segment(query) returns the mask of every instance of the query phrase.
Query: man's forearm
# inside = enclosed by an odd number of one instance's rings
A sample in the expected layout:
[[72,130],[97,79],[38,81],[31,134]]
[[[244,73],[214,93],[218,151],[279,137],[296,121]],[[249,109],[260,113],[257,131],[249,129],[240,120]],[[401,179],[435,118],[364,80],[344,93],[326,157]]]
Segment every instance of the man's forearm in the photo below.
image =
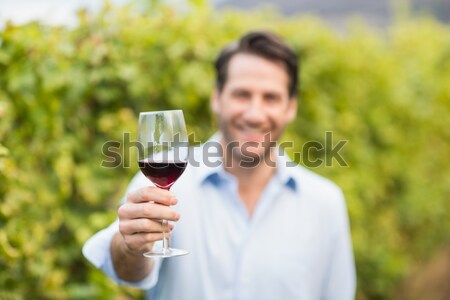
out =
[[120,233],[116,233],[111,242],[111,255],[113,264],[116,272],[119,277],[123,280],[131,282],[136,282],[141,280],[145,278],[152,270],[154,263],[152,259],[146,258],[140,254],[131,253],[128,249],[124,242],[123,238]]

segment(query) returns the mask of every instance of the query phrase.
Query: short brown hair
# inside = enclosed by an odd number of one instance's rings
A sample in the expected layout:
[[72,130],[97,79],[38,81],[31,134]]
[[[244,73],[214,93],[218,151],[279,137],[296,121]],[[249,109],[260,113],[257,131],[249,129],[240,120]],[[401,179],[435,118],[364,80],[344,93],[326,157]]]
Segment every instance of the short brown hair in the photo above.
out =
[[289,79],[288,93],[290,97],[297,95],[297,90],[299,85],[298,70],[298,58],[295,52],[278,36],[272,32],[262,31],[250,32],[243,36],[237,43],[233,43],[224,48],[219,55],[215,62],[216,78],[216,86],[219,91],[222,91],[227,79],[229,62],[233,56],[239,53],[244,53],[253,54],[275,62],[280,62],[285,66]]

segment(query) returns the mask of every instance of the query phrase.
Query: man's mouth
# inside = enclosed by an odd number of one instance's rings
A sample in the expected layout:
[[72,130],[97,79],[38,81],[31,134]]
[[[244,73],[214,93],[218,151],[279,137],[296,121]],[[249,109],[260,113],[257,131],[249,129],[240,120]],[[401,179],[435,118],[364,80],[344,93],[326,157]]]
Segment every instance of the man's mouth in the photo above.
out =
[[241,140],[249,142],[253,142],[260,143],[265,141],[268,137],[269,133],[265,131],[264,132],[259,130],[249,130],[243,129],[245,130],[239,130],[239,134],[241,138]]

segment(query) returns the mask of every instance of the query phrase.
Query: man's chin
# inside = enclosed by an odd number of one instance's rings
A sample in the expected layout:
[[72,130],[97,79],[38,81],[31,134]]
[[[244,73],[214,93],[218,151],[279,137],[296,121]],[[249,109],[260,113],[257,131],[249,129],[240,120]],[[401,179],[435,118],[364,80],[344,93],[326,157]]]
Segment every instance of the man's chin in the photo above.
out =
[[265,161],[268,157],[269,153],[268,149],[261,149],[261,151],[238,151],[241,149],[235,149],[234,153],[233,154],[233,163],[238,163],[239,167],[246,168],[253,168],[258,166]]
[[248,158],[247,159],[241,160],[239,163],[240,168],[247,169],[252,169],[257,167],[260,165],[261,159],[259,158],[252,159]]
[[[225,151],[232,159],[227,161],[235,166],[246,168],[252,168],[256,167],[269,158],[272,145],[273,144],[269,143],[269,147],[262,142],[250,141],[236,137],[232,138],[225,130],[224,133],[224,140],[227,144],[225,146]],[[228,165],[227,165],[227,167],[233,167]]]

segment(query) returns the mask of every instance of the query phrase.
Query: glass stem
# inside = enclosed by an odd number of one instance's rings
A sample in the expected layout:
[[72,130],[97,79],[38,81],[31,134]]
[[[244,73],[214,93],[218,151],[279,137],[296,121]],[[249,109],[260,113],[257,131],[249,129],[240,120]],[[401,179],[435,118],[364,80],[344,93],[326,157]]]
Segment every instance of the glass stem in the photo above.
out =
[[162,225],[163,241],[163,253],[166,254],[170,252],[170,249],[169,240],[166,236],[166,232],[168,228],[168,221],[163,219],[162,221]]

